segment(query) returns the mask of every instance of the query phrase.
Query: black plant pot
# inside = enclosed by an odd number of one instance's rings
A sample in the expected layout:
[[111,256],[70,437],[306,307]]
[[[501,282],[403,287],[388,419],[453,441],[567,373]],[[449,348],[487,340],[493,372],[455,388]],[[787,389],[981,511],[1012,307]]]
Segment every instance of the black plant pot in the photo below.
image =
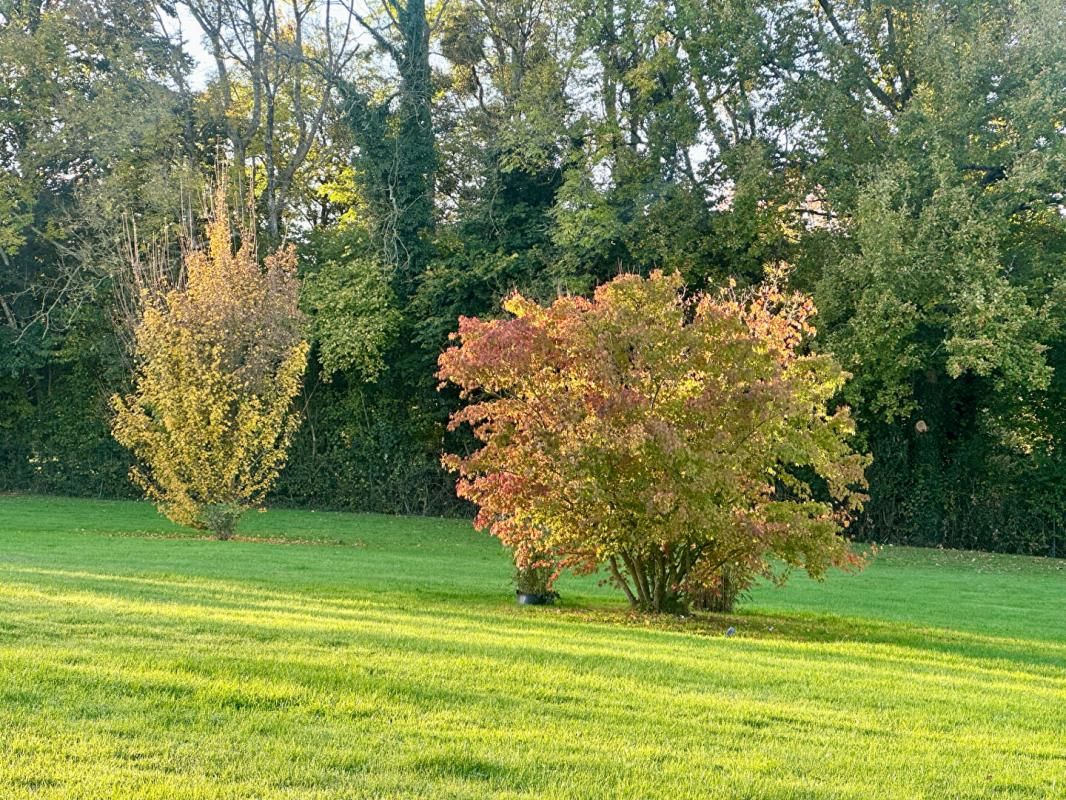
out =
[[552,604],[558,596],[555,592],[550,592],[546,594],[525,593],[516,589],[516,597],[518,605],[543,605]]

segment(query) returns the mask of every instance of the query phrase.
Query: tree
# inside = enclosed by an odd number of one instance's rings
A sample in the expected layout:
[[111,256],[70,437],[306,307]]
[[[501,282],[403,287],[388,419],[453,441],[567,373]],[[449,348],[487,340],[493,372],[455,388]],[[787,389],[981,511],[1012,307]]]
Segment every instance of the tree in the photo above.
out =
[[1063,273],[1066,239],[1061,189],[1066,179],[1066,48],[1058,32],[1066,22],[1066,6],[1045,0],[939,4],[821,0],[811,7],[809,72],[792,88],[789,109],[802,115],[802,126],[820,133],[802,146],[810,153],[804,179],[832,223],[807,229],[799,261],[822,311],[822,341],[854,376],[844,395],[856,410],[857,428],[875,457],[862,527],[866,536],[918,544],[1050,552],[1061,491],[1063,434],[1060,370],[1066,326]]
[[5,86],[0,105],[0,370],[22,368],[53,347],[82,307],[99,301],[99,287],[109,276],[102,253],[109,250],[121,225],[115,217],[101,225],[99,212],[121,208],[150,216],[165,202],[153,190],[156,181],[180,155],[180,129],[174,112],[175,96],[164,80],[185,67],[173,46],[154,29],[149,0],[39,2],[0,5],[0,80]]
[[555,296],[552,268],[560,254],[551,241],[552,215],[569,144],[570,103],[567,94],[568,77],[574,70],[573,25],[565,23],[571,9],[567,0],[452,0],[441,25],[440,48],[449,65],[435,109],[441,167],[437,180],[438,197],[450,223],[439,228],[433,259],[422,275],[408,311],[419,322],[415,336],[427,354],[430,371],[459,316],[492,313],[515,288],[536,299]]
[[351,17],[340,12],[338,0],[296,0],[284,4],[273,0],[180,0],[200,26],[216,72],[208,97],[230,146],[230,161],[241,171],[251,169],[250,179],[262,201],[262,215],[267,233],[275,242],[282,236],[288,211],[300,189],[301,174],[310,158],[326,159],[314,150],[329,149],[322,139],[332,117],[335,86],[356,54]]
[[339,83],[349,126],[359,151],[355,161],[367,207],[371,231],[380,253],[379,260],[391,268],[394,292],[401,302],[408,300],[431,254],[436,218],[434,202],[438,163],[432,109],[434,91],[430,55],[430,38],[441,17],[443,8],[429,20],[425,0],[379,0],[372,4],[374,15],[362,15],[352,5],[347,6],[352,16],[371,37],[380,53],[396,72],[388,77],[389,88],[367,86],[348,81]]
[[[305,261],[312,261],[304,267],[302,303],[308,314],[309,328],[325,379],[340,371],[372,383],[385,368],[384,354],[392,343],[402,316],[395,307],[390,285],[381,266],[363,254],[370,250],[363,231],[353,226],[333,228],[331,237],[320,236],[305,249]],[[320,245],[317,250],[318,259],[306,258],[313,245]]]
[[831,567],[857,564],[840,532],[861,502],[865,457],[852,452],[847,441],[854,428],[847,408],[828,409],[847,376],[831,357],[804,351],[815,308],[807,296],[782,293],[773,279],[752,293],[684,296],[680,277],[654,273],[648,280],[626,274],[598,288],[592,300],[564,296],[545,308],[516,294],[504,304],[513,317],[497,320],[461,319],[456,344],[441,355],[438,377],[459,387],[468,404],[452,416],[452,427],[469,424],[482,446],[468,456],[446,455],[444,464],[459,473],[458,493],[479,506],[477,521],[513,550],[519,569],[541,566],[549,558],[581,572],[604,567],[635,607],[660,612],[719,597],[761,575],[785,578],[790,567],[801,566],[815,578]]
[[257,261],[255,240],[250,228],[240,228],[241,246],[233,252],[224,185],[215,195],[215,215],[208,227],[207,249],[187,254],[185,281],[157,297],[146,296],[143,316],[136,331],[135,389],[126,397],[114,396],[114,436],[144,463],[130,474],[166,515],[177,523],[214,531],[222,539],[230,538],[243,511],[262,500],[285,462],[287,447],[300,421],[291,409],[306,365],[308,346],[301,335],[295,250],[286,247],[267,257],[262,270]]
[[181,217],[179,186],[195,191],[188,178],[176,85],[189,67],[173,44],[155,28],[150,0],[23,0],[0,3],[0,170],[0,481],[6,488],[68,494],[127,494],[129,455],[110,437],[108,399],[128,372],[112,313],[117,278],[126,272],[124,220],[135,220],[139,235],[152,236]]
[[[553,237],[562,251],[556,270],[570,288],[584,290],[624,269],[680,271],[689,284],[718,283],[730,274],[745,283],[758,282],[764,264],[790,258],[788,198],[795,177],[794,132],[784,127],[778,109],[781,85],[797,62],[792,4],[757,2],[706,3],[701,0],[599,0],[577,3],[573,15],[578,21],[578,41],[586,55],[574,95],[581,113],[579,145],[569,154],[565,181],[556,204]],[[586,100],[590,81],[594,102]]]

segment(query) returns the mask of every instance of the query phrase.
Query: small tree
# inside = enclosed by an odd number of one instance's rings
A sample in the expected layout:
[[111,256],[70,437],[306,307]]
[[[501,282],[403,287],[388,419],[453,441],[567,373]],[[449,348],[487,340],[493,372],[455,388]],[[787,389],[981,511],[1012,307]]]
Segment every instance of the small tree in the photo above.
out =
[[301,333],[295,251],[290,247],[279,250],[259,266],[253,232],[240,229],[241,246],[234,253],[224,187],[216,191],[214,219],[208,224],[206,250],[193,250],[186,256],[184,279],[160,294],[143,296],[143,313],[135,331],[135,385],[132,394],[112,398],[116,414],[112,429],[117,440],[136,454],[142,465],[130,472],[133,479],[171,520],[184,525],[213,531],[220,539],[230,538],[243,511],[261,501],[278,475],[299,420],[292,407],[306,365],[308,346]]
[[600,287],[592,300],[567,296],[544,308],[516,294],[503,304],[513,317],[494,321],[461,318],[456,344],[440,356],[439,379],[457,384],[468,404],[452,416],[453,428],[467,422],[483,446],[468,456],[446,455],[444,464],[459,473],[458,494],[480,506],[477,521],[513,550],[520,571],[549,552],[561,565],[585,572],[604,566],[634,606],[658,612],[692,605],[725,607],[759,574],[782,579],[798,565],[817,578],[831,566],[858,565],[840,532],[860,503],[866,457],[853,453],[847,442],[854,429],[847,408],[827,409],[847,377],[831,357],[803,350],[814,308],[807,296],[781,293],[775,279],[744,297],[733,292],[684,298],[680,277],[654,274],[648,280],[628,274]]

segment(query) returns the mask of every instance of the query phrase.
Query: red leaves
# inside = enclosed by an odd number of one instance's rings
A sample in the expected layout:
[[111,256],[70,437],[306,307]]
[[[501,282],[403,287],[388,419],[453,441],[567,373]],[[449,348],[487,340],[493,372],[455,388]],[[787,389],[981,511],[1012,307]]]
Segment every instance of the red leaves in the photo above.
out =
[[[578,566],[612,562],[637,585],[632,597],[661,597],[654,586],[717,586],[719,570],[729,563],[731,579],[764,569],[769,552],[820,574],[828,564],[847,561],[847,547],[838,536],[843,510],[859,503],[864,459],[851,452],[845,439],[851,427],[846,408],[827,414],[827,405],[843,383],[844,373],[828,356],[802,355],[801,343],[812,334],[813,303],[804,295],[782,292],[775,280],[742,297],[733,292],[684,298],[680,277],[655,273],[648,280],[628,274],[598,288],[593,299],[563,297],[545,309],[515,294],[504,305],[514,317],[498,320],[461,319],[454,343],[440,358],[439,379],[457,385],[470,403],[452,417],[452,427],[468,423],[484,446],[468,457],[447,456],[444,464],[459,473],[458,493],[479,506],[478,521],[526,561],[549,551]],[[796,501],[776,500],[784,480]]]

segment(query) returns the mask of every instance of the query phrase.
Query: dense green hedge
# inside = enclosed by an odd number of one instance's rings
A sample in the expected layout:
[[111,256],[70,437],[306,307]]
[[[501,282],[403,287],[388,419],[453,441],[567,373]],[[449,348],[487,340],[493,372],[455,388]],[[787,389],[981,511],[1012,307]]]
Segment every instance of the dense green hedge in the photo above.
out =
[[[1055,463],[1014,463],[981,450],[980,440],[960,443],[944,454],[933,437],[925,438],[902,426],[885,427],[871,437],[870,499],[856,532],[862,538],[881,542],[1050,555],[1064,554],[1063,503]],[[429,422],[375,388],[349,387],[340,382],[317,384],[305,409],[306,417],[272,501],[278,505],[405,514],[466,515],[471,511],[453,495],[453,478],[438,466],[445,434],[439,420]],[[29,386],[10,379],[0,381],[0,490],[116,498],[137,496],[127,477],[130,457],[108,436],[106,393],[99,381],[99,364],[82,363],[51,370]]]
[[982,440],[962,442],[942,453],[935,438],[916,436],[898,428],[880,430],[872,442],[873,463],[868,471],[869,497],[858,529],[862,538],[887,543],[1045,555],[1064,555],[1065,532],[1061,483],[1056,476],[1062,474],[1060,465],[1052,462],[1021,463],[1002,453],[987,453]]
[[[443,425],[421,420],[400,403],[386,399],[372,389],[349,389],[340,383],[318,385],[305,408],[305,419],[291,451],[289,462],[273,493],[272,501],[280,505],[403,514],[440,515],[468,514],[470,509],[453,494],[454,479],[439,467]],[[0,490],[109,498],[136,497],[138,492],[128,479],[130,455],[111,438],[108,428],[108,389],[100,384],[98,366],[89,363],[52,369],[28,384],[9,378],[0,382]]]

